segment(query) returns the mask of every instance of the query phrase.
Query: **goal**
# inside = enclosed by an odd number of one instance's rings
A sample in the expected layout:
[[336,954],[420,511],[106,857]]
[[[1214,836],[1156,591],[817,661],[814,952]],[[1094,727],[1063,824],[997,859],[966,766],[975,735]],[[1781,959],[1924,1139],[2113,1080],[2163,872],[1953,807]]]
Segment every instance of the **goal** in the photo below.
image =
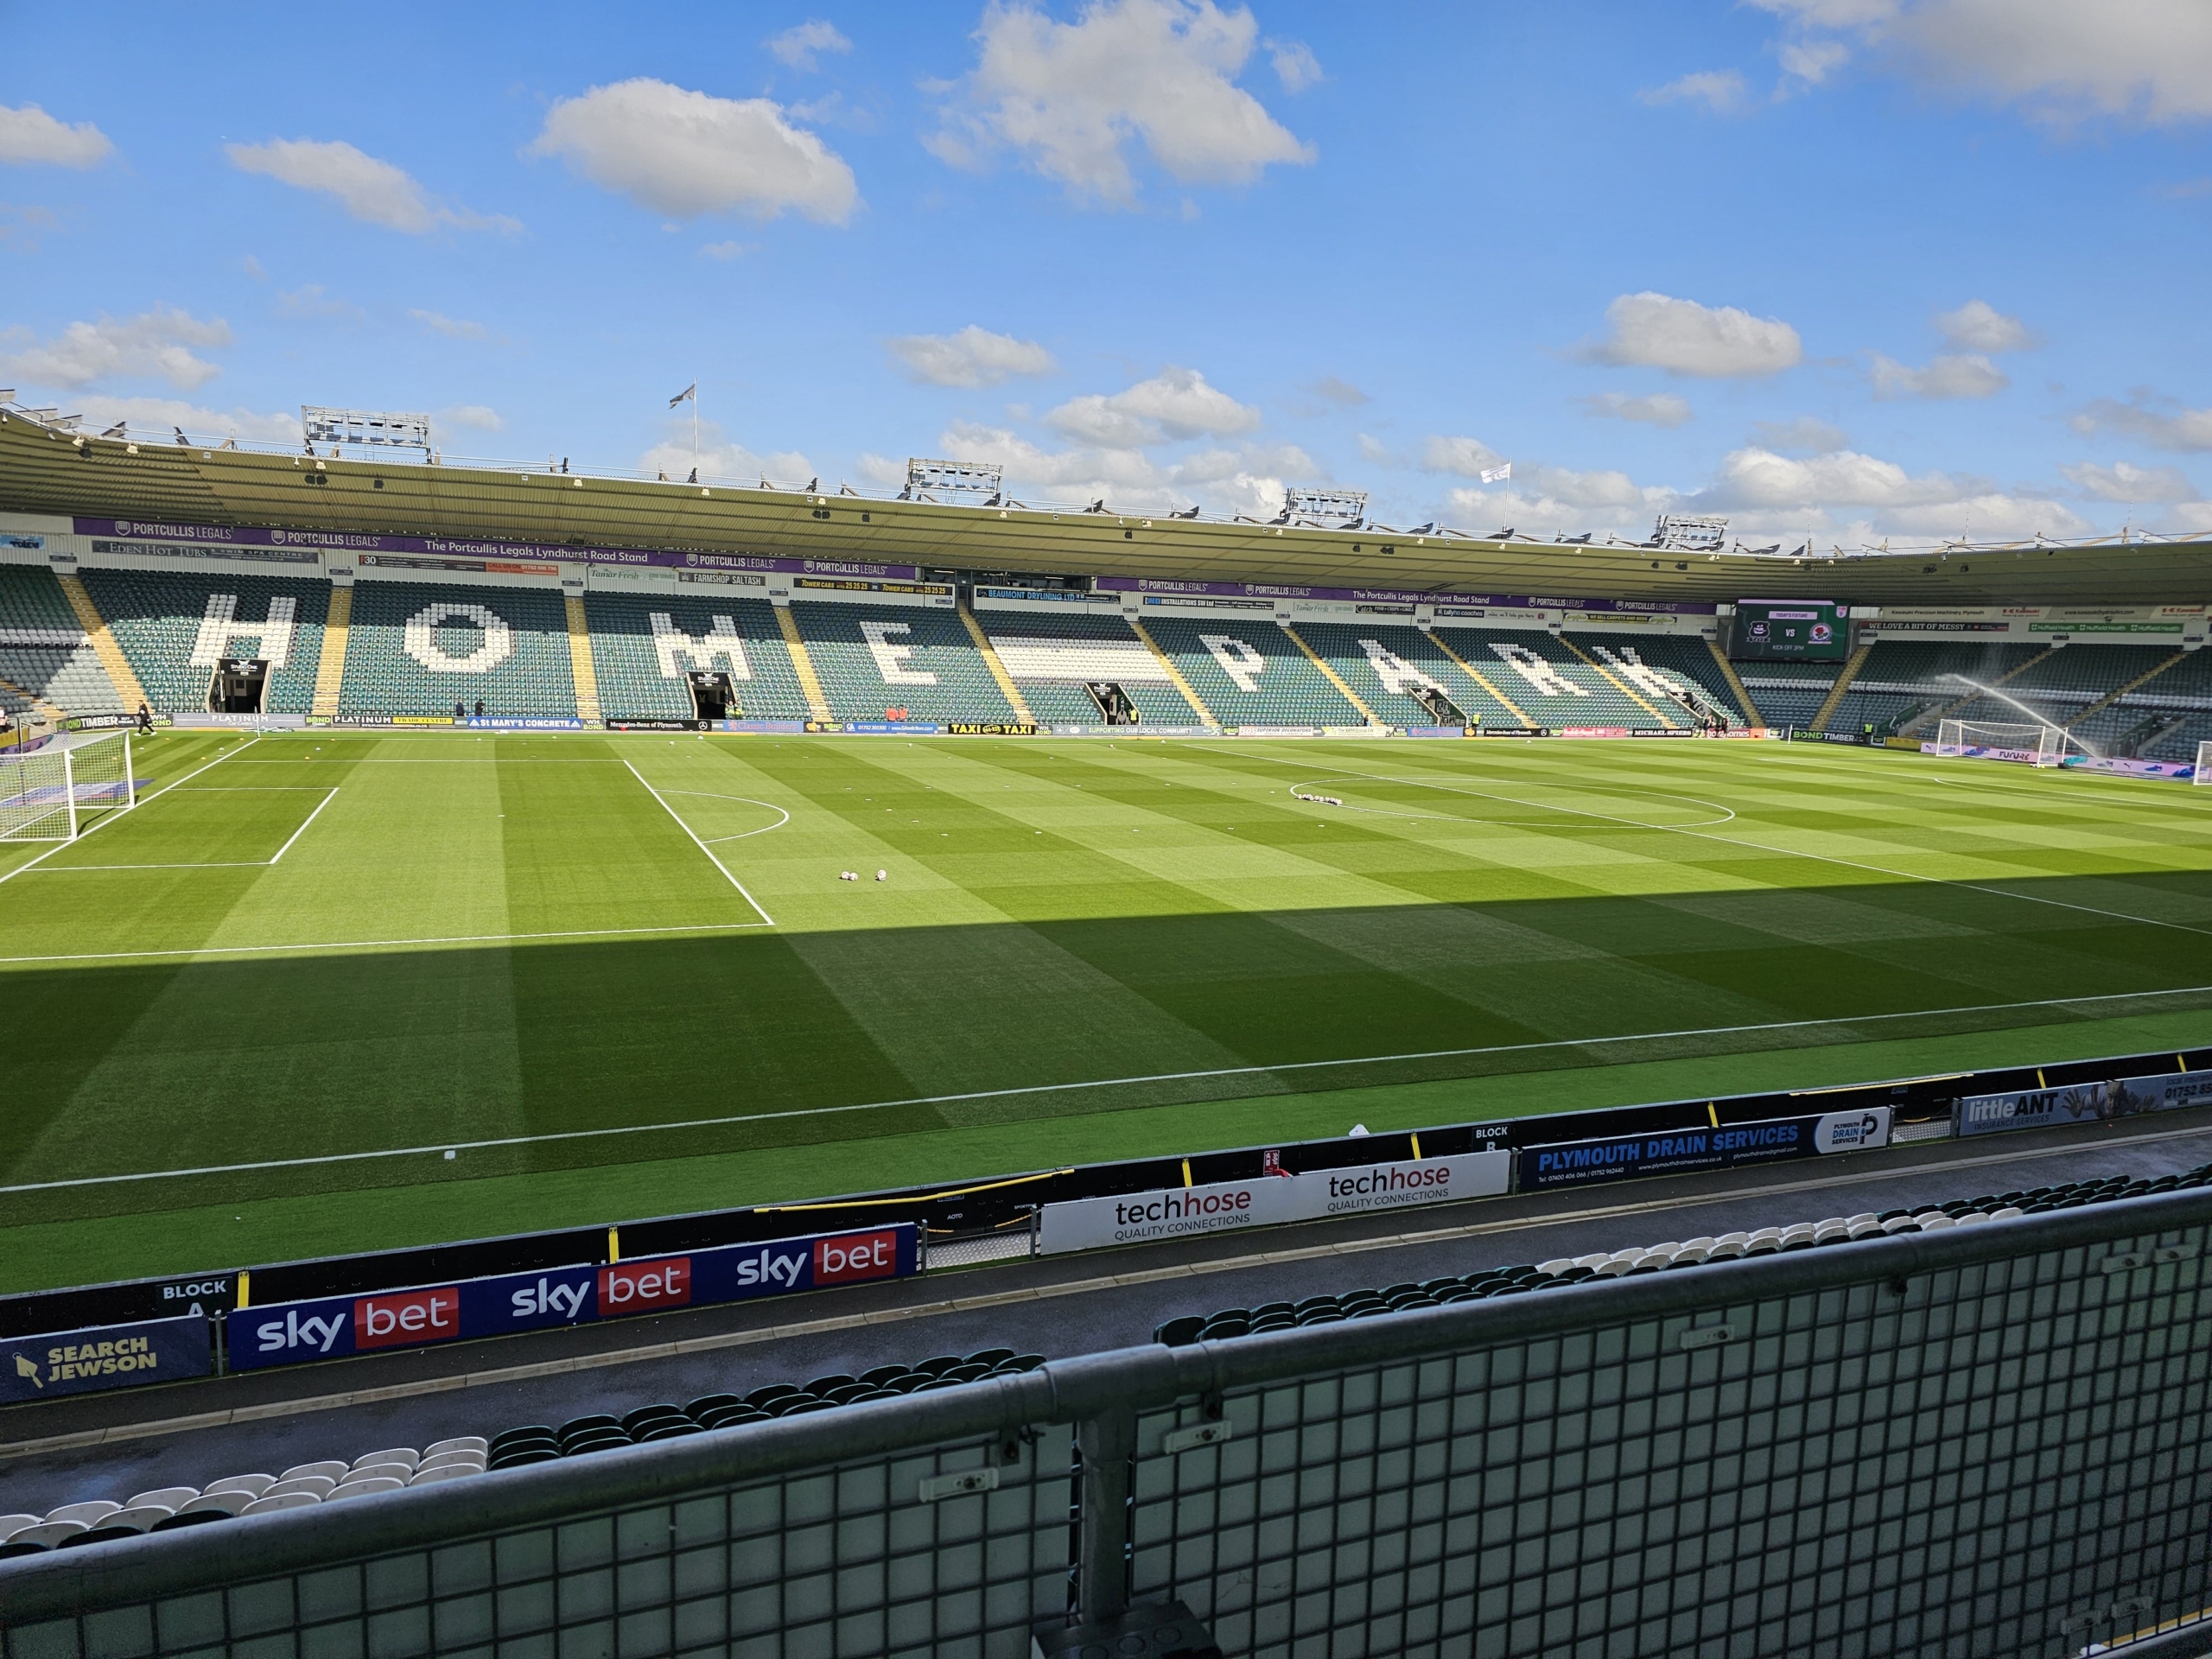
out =
[[106,814],[136,806],[136,784],[128,732],[65,736],[34,751],[0,755],[0,841],[73,841]]
[[2212,785],[2212,741],[2199,741],[2191,780],[2193,785]]
[[2000,758],[2021,758],[2042,767],[2060,766],[2069,751],[2081,746],[2059,727],[2044,722],[1991,722],[1946,719],[1939,723],[1936,753],[1954,756],[1993,751],[1999,752]]

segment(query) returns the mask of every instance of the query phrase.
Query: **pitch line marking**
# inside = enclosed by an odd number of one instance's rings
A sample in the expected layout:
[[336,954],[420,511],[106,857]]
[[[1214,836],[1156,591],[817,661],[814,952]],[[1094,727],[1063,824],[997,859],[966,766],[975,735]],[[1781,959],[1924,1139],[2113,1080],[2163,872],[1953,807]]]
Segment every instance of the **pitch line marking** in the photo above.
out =
[[601,1128],[176,1169],[150,1171],[0,1186],[0,1195],[150,1180],[309,1166],[581,1140],[725,1127],[746,1123],[1096,1090],[1143,1084],[1296,1072],[1417,1060],[1521,1053],[1572,1048],[1599,1048],[1675,1039],[1875,1024],[1891,1021],[2212,994],[2212,984],[2189,987],[1677,1030],[1578,1038],[1086,1080],[647,1124],[606,1126]]
[[572,930],[429,938],[185,948],[147,950],[0,957],[0,965],[34,965],[48,963],[191,957],[211,956],[246,956],[297,951],[337,951],[428,945],[464,944],[569,938],[622,938],[675,933],[718,933],[748,930],[771,925],[764,923],[721,923],[592,930]]
[[741,839],[780,829],[791,819],[789,811],[772,804],[749,798],[741,798],[712,791],[668,790],[665,794],[728,800],[763,806],[781,815],[778,823],[753,830],[706,839],[701,842],[702,847],[718,844],[729,840]]
[[[98,872],[242,868],[267,868],[275,865],[300,837],[339,791],[337,786],[331,786],[322,799],[276,853],[265,861],[248,861],[135,864],[105,866],[57,866],[40,870],[40,874],[65,874]],[[230,791],[210,787],[188,792],[301,792],[291,789],[269,790],[250,789]]]
[[698,836],[658,790],[646,780],[626,759],[622,763],[664,809],[761,918],[764,924],[773,926],[773,920],[739,880],[721,861],[708,844]]
[[[257,735],[238,748],[227,751],[171,784],[146,795],[130,810],[134,810],[177,789],[198,776],[260,742],[262,738]],[[82,831],[74,842],[64,842],[0,876],[1,885],[41,863],[46,859],[127,816],[127,811],[111,814]]]
[[[2023,894],[1988,884],[1898,870],[1827,855],[1713,835],[1701,830],[1649,823],[1571,807],[1557,806],[1433,781],[1360,772],[1344,769],[1344,775],[1501,801],[1625,826],[1681,835],[1781,857],[1821,862],[1900,880],[1965,889],[2026,902],[2095,914],[2133,923],[2212,937],[2212,929],[2031,894]],[[1257,757],[1281,765],[1295,764],[1274,756]]]

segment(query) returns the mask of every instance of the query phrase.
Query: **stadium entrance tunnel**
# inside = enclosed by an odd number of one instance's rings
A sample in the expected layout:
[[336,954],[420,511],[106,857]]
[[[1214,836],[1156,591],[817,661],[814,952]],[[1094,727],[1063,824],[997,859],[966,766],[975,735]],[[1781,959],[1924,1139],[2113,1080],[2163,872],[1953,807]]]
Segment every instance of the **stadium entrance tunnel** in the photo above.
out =
[[261,714],[268,683],[269,664],[262,659],[224,658],[218,662],[210,682],[207,704],[209,712],[222,714]]
[[[232,1262],[240,1205],[275,1205],[292,1231],[262,1260],[878,1188],[907,1179],[973,1180],[1069,1162],[1342,1133],[1346,1113],[1330,1091],[1418,1086],[1420,1124],[1599,1103],[1601,1067],[1694,1059],[1700,1094],[2138,1051],[2212,1006],[2199,931],[2137,926],[2067,906],[2083,885],[2061,877],[2010,884],[2057,905],[1923,883],[1091,918],[949,925],[767,931],[13,965],[2,981],[14,1017],[9,1112],[0,1116],[0,1177],[15,1242],[0,1289]],[[2103,876],[2092,903],[2154,916],[2176,899],[2170,877]],[[1791,1051],[1910,1044],[1865,1059],[1777,1060]],[[478,1180],[463,1215],[437,1192],[452,1180]],[[236,922],[219,904],[199,924],[207,944]],[[169,1260],[182,1238],[217,1239],[202,1259]],[[837,887],[857,904],[899,888]],[[1622,1099],[1656,1097],[1621,1072]]]
[[721,671],[690,671],[687,677],[696,718],[702,720],[720,720],[739,717],[740,710],[729,675]]

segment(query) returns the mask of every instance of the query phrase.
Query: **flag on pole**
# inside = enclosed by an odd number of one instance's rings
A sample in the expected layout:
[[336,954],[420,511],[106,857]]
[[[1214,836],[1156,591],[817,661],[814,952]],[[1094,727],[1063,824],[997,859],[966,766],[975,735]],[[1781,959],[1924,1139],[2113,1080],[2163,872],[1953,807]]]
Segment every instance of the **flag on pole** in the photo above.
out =
[[1511,480],[1511,463],[1509,461],[1497,467],[1481,471],[1479,474],[1480,481],[1485,485]]
[[696,402],[696,383],[695,382],[683,391],[669,400],[669,407],[672,409],[681,403],[689,400]]

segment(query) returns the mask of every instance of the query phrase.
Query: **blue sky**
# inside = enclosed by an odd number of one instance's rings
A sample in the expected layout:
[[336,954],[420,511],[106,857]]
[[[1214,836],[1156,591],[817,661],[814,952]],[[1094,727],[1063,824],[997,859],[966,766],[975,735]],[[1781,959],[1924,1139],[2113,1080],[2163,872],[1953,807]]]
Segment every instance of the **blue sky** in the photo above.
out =
[[447,454],[688,470],[692,428],[666,401],[696,379],[709,474],[896,486],[910,454],[1001,461],[1022,498],[1268,513],[1288,482],[1368,488],[1384,523],[1643,533],[1657,511],[1725,512],[1744,538],[1840,544],[2212,529],[2212,340],[2202,303],[2212,206],[2212,7],[2189,0],[1748,0],[1745,3],[1211,6],[1179,0],[1009,4],[457,8],[417,18],[266,8],[77,13],[3,0],[0,24],[0,386],[98,422],[295,442],[301,403],[430,411]]

